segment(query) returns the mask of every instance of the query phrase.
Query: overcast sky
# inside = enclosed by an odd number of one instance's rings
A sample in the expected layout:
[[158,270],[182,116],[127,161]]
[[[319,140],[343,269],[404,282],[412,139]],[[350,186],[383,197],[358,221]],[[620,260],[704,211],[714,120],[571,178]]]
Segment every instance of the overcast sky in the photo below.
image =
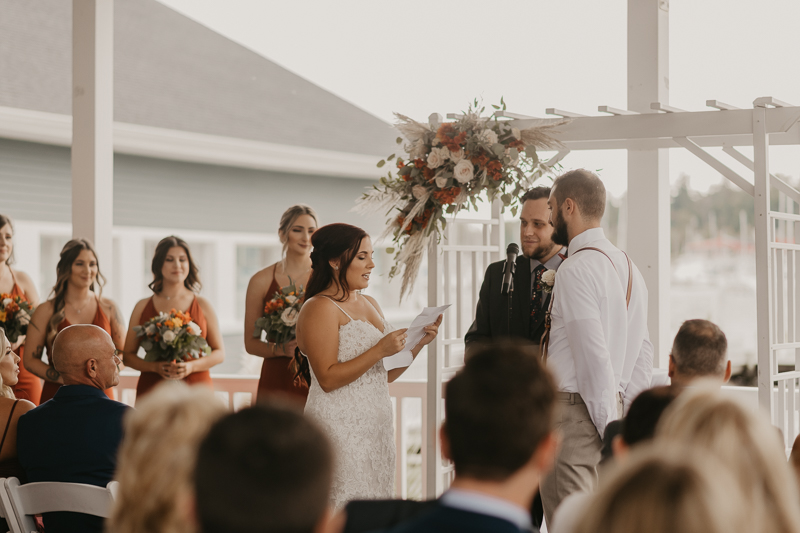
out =
[[[431,112],[447,113],[462,110],[476,96],[489,105],[504,97],[510,111],[543,117],[547,106],[596,115],[598,105],[626,107],[626,0],[405,0],[401,2],[374,0],[159,0],[163,3],[390,123],[396,111],[424,121]],[[716,99],[741,107],[751,107],[755,98],[769,95],[800,106],[800,42],[797,29],[800,13],[799,0],[673,0],[670,4],[670,105],[689,110],[704,110],[706,99]],[[626,160],[624,151],[571,154],[563,162],[567,168],[583,166],[599,170],[611,193],[619,197],[626,189]],[[682,172],[691,175],[691,187],[704,192],[723,179],[714,171],[681,150],[670,151],[670,178],[674,184]],[[800,178],[800,148],[771,149],[772,171]],[[722,154],[722,159],[752,182],[752,175]]]

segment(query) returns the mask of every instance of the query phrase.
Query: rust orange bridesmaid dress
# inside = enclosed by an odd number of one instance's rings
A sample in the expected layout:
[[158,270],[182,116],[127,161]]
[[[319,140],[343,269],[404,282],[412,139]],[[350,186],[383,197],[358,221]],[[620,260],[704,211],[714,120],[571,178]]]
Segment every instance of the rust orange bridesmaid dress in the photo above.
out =
[[[305,405],[309,387],[305,384],[295,385],[294,372],[290,369],[293,358],[288,356],[277,356],[279,357],[264,358],[259,381],[256,400],[265,398],[274,395],[284,396],[298,403],[301,407]],[[273,279],[267,291],[267,296],[264,303],[270,300],[281,288],[273,275]]]
[[[25,399],[30,401],[36,405],[39,405],[42,392],[42,380],[31,372],[26,370],[23,363],[24,349],[24,344],[17,349],[17,353],[20,359],[19,364],[19,372],[17,384],[13,387],[13,391],[17,399]],[[14,286],[11,295],[13,297],[18,296],[23,299],[27,300],[23,290],[17,283],[12,271],[12,277],[14,282]]]
[[[98,299],[96,314],[91,324],[101,327],[111,335],[111,325],[108,317],[103,310]],[[42,390],[40,403],[43,403],[52,398],[61,386],[61,384],[45,380]],[[58,332],[71,325],[73,325],[65,318],[58,326]],[[107,396],[114,401],[115,398],[113,387],[104,391]],[[53,366],[50,355],[48,355],[49,365]],[[52,347],[48,347],[48,354],[52,352]]]
[[[136,396],[137,400],[147,393],[161,382],[166,380],[161,375],[155,372],[142,372],[137,383]],[[191,318],[201,328],[201,337],[207,338],[207,322],[196,297],[195,297],[187,311]],[[198,372],[194,372],[181,380],[190,385],[201,384],[213,389],[213,383],[209,370]],[[159,313],[156,310],[151,297],[148,301],[142,313],[139,324],[142,325]]]

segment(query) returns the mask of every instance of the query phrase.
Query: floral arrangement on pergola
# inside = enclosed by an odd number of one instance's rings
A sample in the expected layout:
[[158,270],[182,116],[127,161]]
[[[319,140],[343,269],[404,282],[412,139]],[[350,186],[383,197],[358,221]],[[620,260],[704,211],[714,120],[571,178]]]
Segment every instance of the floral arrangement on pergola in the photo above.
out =
[[[550,133],[559,123],[551,123],[520,130],[494,115],[481,116],[485,109],[475,100],[462,115],[451,122],[424,124],[398,113],[396,128],[403,134],[397,140],[407,154],[407,159],[391,155],[377,164],[379,168],[394,160],[396,173],[390,171],[360,199],[355,209],[363,214],[385,212],[388,217],[386,229],[379,240],[392,235],[395,246],[387,251],[395,254],[395,263],[390,272],[390,279],[402,273],[401,299],[411,290],[418,274],[424,251],[433,239],[440,239],[446,224],[445,215],[455,215],[463,209],[477,209],[477,201],[498,199],[516,216],[519,196],[536,182],[549,174],[550,168],[539,160],[536,149],[553,149],[560,146]],[[491,106],[497,110],[506,110],[502,97],[500,104]]]

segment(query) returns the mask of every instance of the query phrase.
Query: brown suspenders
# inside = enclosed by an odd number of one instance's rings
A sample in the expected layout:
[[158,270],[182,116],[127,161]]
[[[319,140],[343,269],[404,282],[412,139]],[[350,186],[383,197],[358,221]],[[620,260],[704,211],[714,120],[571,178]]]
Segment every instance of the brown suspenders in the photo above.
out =
[[[551,323],[551,314],[554,298],[551,297],[550,303],[545,318],[545,332],[540,341],[540,350],[543,359],[546,363],[547,358],[548,346]],[[630,258],[623,252],[626,257],[629,269],[629,273],[626,297],[626,308],[630,307],[629,306],[632,290],[632,264]],[[599,252],[608,258],[616,271],[616,267],[607,253],[600,249],[595,247],[585,247],[573,252],[573,255],[584,250],[591,250]]]

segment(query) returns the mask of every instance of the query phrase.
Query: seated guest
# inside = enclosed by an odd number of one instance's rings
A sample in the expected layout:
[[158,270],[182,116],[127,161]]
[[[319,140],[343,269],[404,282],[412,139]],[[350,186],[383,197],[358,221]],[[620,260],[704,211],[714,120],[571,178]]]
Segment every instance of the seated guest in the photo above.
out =
[[696,388],[683,392],[666,411],[657,428],[655,441],[683,446],[695,452],[707,451],[721,461],[725,468],[733,473],[747,500],[749,522],[742,522],[746,527],[740,531],[768,531],[772,533],[797,533],[800,529],[800,514],[798,492],[785,459],[784,446],[779,434],[762,413],[754,413],[717,391],[715,382],[706,388],[699,382]]
[[770,531],[767,529],[743,530],[740,519],[747,514],[746,501],[727,469],[711,456],[707,457],[690,448],[648,445],[631,453],[630,460],[607,483],[602,484],[576,529],[576,533],[729,533],[751,531]]
[[[613,461],[606,461],[601,471],[601,481],[605,479],[613,464],[624,462],[632,447],[636,447],[653,439],[658,422],[666,409],[677,396],[680,390],[675,387],[661,386],[644,391],[637,396],[632,403],[625,418],[621,422],[620,426],[621,432],[614,437],[610,447],[613,451]],[[575,531],[578,521],[590,504],[595,493],[579,492],[570,495],[560,504],[553,516],[552,524],[548,524],[548,532],[553,533],[571,533]]]
[[180,381],[167,381],[159,385],[136,405],[126,416],[124,423],[124,439],[120,448],[116,478],[120,483],[119,490],[107,529],[115,533],[195,533],[196,527],[187,517],[191,506],[192,480],[200,442],[215,421],[226,413],[225,407],[208,388],[190,387]]
[[333,455],[330,443],[321,430],[292,406],[267,401],[225,417],[214,425],[200,445],[194,479],[195,509],[200,533],[315,533],[334,532],[340,530],[330,518],[329,500],[333,473]]
[[731,362],[727,358],[727,343],[726,336],[717,325],[707,320],[696,319],[684,321],[675,337],[669,360],[669,375],[672,385],[679,387],[689,386],[693,380],[700,378],[716,380],[720,385],[728,381],[731,375]]
[[557,447],[557,438],[554,432],[555,384],[537,357],[524,349],[509,344],[480,348],[466,363],[465,367],[448,383],[445,393],[445,421],[441,430],[442,452],[454,463],[455,477],[450,488],[443,494],[436,505],[423,514],[392,529],[391,533],[432,532],[527,532],[532,530],[530,509],[541,479],[553,464]]
[[[31,410],[19,419],[17,442],[19,460],[30,482],[54,481],[90,484],[105,487],[114,477],[117,451],[122,439],[122,420],[129,407],[108,398],[103,391],[118,384],[120,359],[111,337],[104,329],[93,325],[73,325],[62,330],[54,340],[53,365],[63,378],[64,386],[60,387],[52,399]],[[44,524],[48,533],[73,532],[103,532],[103,518],[73,513],[59,512],[44,514]]]

